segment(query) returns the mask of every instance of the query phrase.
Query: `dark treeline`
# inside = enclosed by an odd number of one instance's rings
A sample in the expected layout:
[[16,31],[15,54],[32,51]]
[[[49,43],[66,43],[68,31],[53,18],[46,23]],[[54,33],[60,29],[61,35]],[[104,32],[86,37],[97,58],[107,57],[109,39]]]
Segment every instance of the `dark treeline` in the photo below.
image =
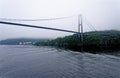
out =
[[53,39],[55,40],[40,41],[39,41],[34,44],[40,46],[40,45],[44,46],[42,45],[47,46],[54,46],[63,47],[75,50],[81,50],[81,46],[82,47],[86,50],[95,50],[106,49],[110,48],[111,49],[119,49],[120,43],[120,31],[112,30],[108,30],[110,31],[98,31],[88,32],[84,33],[84,40],[85,41],[81,42],[79,37],[78,34],[74,34],[72,35],[59,38]]

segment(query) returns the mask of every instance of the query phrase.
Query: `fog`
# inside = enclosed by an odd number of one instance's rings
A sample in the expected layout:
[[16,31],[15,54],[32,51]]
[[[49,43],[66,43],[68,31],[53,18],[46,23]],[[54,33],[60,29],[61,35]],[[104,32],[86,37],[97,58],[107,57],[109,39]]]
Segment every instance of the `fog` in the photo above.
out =
[[[120,30],[120,21],[119,23],[120,17],[120,0],[0,0],[0,21],[6,21],[1,19],[3,18],[12,19],[43,19],[56,18],[69,16],[73,16],[74,17],[59,20],[45,21],[30,22],[20,21],[9,21],[12,22],[23,23],[25,24],[45,26],[55,28],[65,29],[70,30],[77,31],[77,16],[78,14],[82,14],[83,15],[83,19],[85,18],[93,25],[96,30],[112,30],[110,29]],[[0,40],[10,38],[15,38],[22,37],[27,38],[25,37],[32,38],[53,38],[60,37],[72,34],[72,33],[61,32],[57,31],[48,30],[31,28],[21,27],[0,24]],[[91,31],[93,31],[84,23],[84,19],[83,22],[84,32]]]

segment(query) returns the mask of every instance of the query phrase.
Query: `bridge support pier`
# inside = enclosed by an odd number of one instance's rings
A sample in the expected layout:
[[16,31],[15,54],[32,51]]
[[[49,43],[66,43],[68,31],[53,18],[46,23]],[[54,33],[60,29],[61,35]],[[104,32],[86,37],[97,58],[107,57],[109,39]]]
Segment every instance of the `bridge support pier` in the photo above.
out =
[[83,24],[82,19],[82,15],[78,15],[78,36],[80,40],[80,44],[81,46],[80,47],[82,52],[83,50]]

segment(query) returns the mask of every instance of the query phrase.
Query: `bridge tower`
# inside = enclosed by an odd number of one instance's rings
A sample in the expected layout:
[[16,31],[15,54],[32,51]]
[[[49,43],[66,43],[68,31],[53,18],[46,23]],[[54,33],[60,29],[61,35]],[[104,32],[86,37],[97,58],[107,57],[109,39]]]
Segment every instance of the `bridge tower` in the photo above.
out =
[[78,33],[81,43],[83,42],[83,26],[82,15],[78,15]]

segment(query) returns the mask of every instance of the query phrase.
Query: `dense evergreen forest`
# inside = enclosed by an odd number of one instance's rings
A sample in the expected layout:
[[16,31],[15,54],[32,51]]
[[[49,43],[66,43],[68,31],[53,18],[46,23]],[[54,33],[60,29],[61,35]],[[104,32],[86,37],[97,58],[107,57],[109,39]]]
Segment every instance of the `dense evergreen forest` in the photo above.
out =
[[81,42],[79,37],[78,34],[75,34],[68,36],[57,38],[53,40],[41,41],[36,42],[35,45],[40,46],[40,45],[45,46],[52,46],[63,47],[72,49],[77,50],[78,50],[82,47],[85,47],[83,48],[87,50],[91,49],[95,49],[99,50],[98,48],[104,49],[105,48],[111,48],[109,49],[119,48],[120,46],[120,31],[114,30],[107,30],[105,31],[99,31],[85,32],[83,36],[84,36],[84,40],[85,41]]

